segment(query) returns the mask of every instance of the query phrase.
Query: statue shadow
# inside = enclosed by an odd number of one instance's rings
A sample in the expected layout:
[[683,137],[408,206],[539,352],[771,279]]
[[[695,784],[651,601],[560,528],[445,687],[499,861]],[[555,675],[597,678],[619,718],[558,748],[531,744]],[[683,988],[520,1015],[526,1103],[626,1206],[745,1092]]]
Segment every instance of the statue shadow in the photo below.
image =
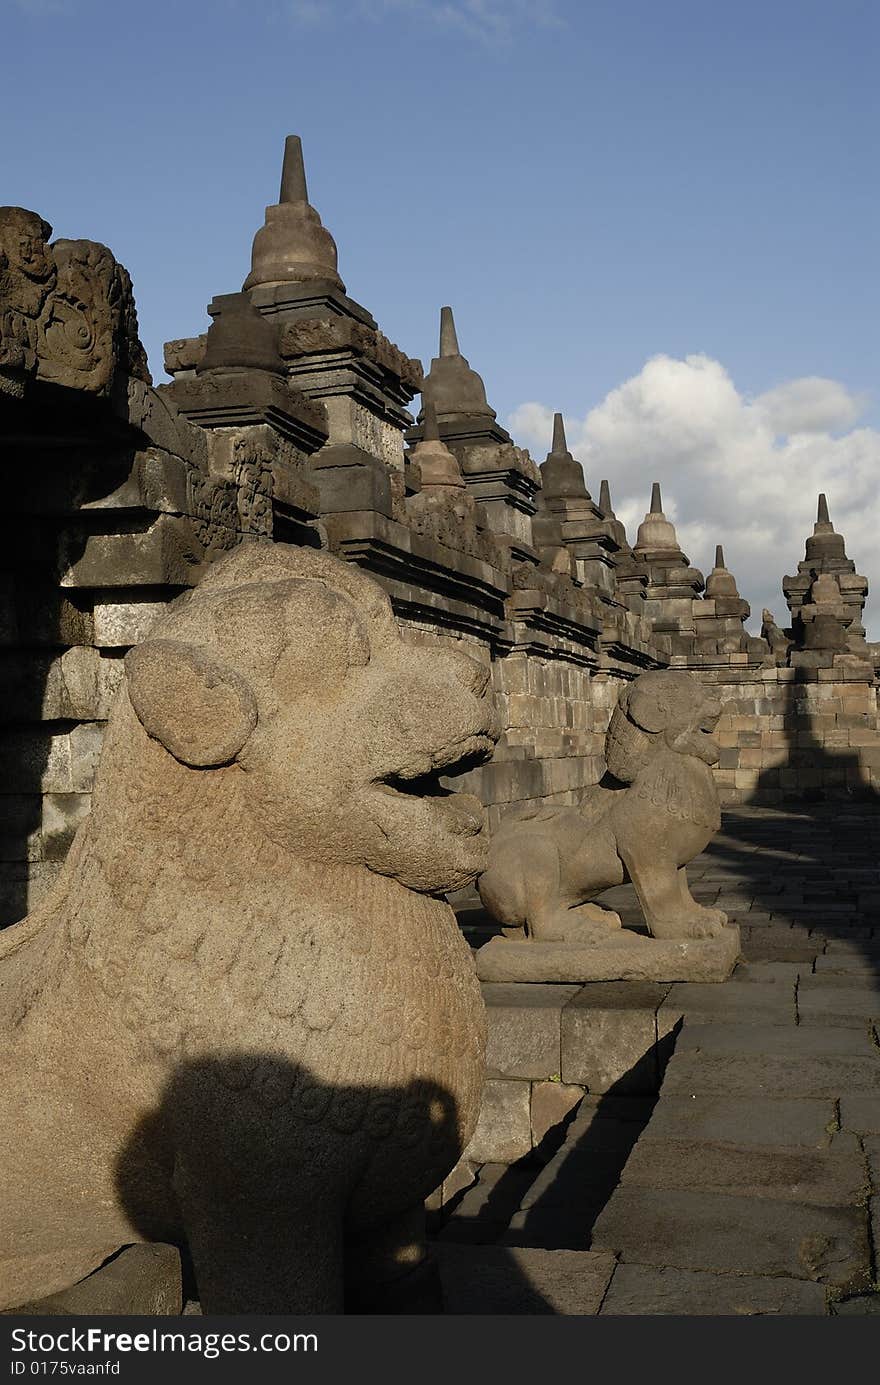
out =
[[[658,1098],[663,1072],[674,1048],[679,1026],[662,1040],[649,1062],[641,1058],[604,1093],[594,1096],[587,1093],[567,1119],[551,1131],[530,1155],[508,1166],[483,1165],[475,1189],[466,1190],[449,1206],[445,1220],[435,1231],[440,1240],[459,1244],[517,1249],[589,1251],[595,1222],[619,1184],[625,1164],[650,1119]],[[549,1306],[526,1311],[556,1312]]]
[[[119,1156],[116,1169],[117,1195],[142,1240],[171,1242],[180,1248],[184,1266],[186,1298],[201,1302],[206,1313],[265,1314],[277,1313],[420,1314],[449,1311],[437,1258],[425,1254],[425,1202],[434,1170],[449,1170],[461,1154],[457,1107],[452,1093],[433,1082],[421,1079],[404,1086],[330,1085],[306,1068],[270,1054],[237,1053],[182,1062],[175,1068],[155,1109],[142,1119]],[[402,1213],[407,1187],[413,1190],[413,1203]],[[521,1274],[511,1263],[510,1276]]]

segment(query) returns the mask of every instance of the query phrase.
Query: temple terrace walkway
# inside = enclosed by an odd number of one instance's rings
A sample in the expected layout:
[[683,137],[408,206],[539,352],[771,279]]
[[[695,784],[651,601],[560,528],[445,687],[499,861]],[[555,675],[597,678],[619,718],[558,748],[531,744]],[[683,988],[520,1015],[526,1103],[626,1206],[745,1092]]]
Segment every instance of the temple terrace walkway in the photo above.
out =
[[[877,1257],[880,1242],[880,811],[872,805],[827,804],[783,810],[739,809],[725,813],[723,830],[689,871],[694,897],[723,907],[742,929],[744,961],[725,985],[674,985],[658,1008],[659,1034],[669,1013],[669,1059],[657,1102],[625,1095],[584,1096],[555,1149],[510,1165],[482,1165],[476,1181],[445,1208],[435,1232],[449,1311],[614,1314],[808,1314],[880,1312]],[[604,896],[625,917],[637,918],[630,886]]]

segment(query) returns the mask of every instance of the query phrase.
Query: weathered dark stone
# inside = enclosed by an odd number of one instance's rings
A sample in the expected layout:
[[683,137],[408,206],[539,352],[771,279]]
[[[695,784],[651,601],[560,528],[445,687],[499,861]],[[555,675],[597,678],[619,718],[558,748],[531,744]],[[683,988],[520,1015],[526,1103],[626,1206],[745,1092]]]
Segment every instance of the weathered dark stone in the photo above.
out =
[[618,1253],[625,1262],[729,1274],[784,1276],[814,1281],[842,1291],[857,1292],[870,1284],[870,1254],[864,1209],[809,1207],[793,1203],[692,1191],[667,1190],[658,1191],[621,1187],[596,1221],[591,1248]]
[[740,1316],[779,1315],[826,1315],[826,1292],[822,1285],[791,1278],[720,1274],[635,1264],[618,1264],[600,1310],[602,1315]]
[[641,1095],[656,1092],[660,1079],[656,1045],[657,1039],[656,1014],[668,988],[650,983],[610,983],[585,985],[562,1013],[562,1061],[561,1074],[563,1081],[585,1085],[592,1093],[612,1090],[617,1094]]
[[490,1077],[543,1079],[559,1076],[561,1065],[560,1033],[562,1012],[567,1004],[578,992],[578,986],[536,986],[524,984],[499,984],[485,983],[482,988],[488,1020],[487,1073]]
[[471,1247],[444,1243],[437,1248],[443,1286],[444,1312],[458,1314],[569,1314],[588,1315],[597,1313],[614,1267],[613,1256],[585,1251],[578,1252],[511,1248],[495,1246]]

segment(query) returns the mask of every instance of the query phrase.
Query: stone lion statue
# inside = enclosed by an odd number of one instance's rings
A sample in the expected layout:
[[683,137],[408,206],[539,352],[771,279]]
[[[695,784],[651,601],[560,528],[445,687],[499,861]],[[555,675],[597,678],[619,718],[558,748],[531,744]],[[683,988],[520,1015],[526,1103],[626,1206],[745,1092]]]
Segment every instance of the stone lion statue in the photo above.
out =
[[479,801],[442,790],[438,777],[490,754],[496,734],[483,668],[451,649],[408,645],[400,638],[387,597],[366,574],[322,552],[254,541],[219,559],[196,589],[173,603],[147,640],[128,653],[126,678],[109,721],[90,817],[80,829],[54,892],[35,913],[0,936],[0,1307],[30,1302],[83,1278],[124,1244],[145,1240],[188,1242],[206,1313],[333,1312],[381,1299],[383,1285],[423,1279],[422,1202],[455,1164],[475,1125],[482,1087],[485,1018],[471,955],[442,893],[471,882],[487,862],[487,840]]
[[718,747],[712,736],[722,708],[693,676],[683,671],[651,671],[624,688],[606,734],[605,751],[608,773],[577,808],[535,807],[508,815],[491,841],[489,865],[477,884],[485,909],[514,937],[521,928],[532,938],[545,941],[599,942],[621,924],[618,914],[590,902],[606,888],[630,881],[634,884],[649,932],[662,940],[716,937],[728,920],[723,911],[701,907],[690,895],[685,866],[704,849],[720,825],[719,801],[710,766],[718,759]]

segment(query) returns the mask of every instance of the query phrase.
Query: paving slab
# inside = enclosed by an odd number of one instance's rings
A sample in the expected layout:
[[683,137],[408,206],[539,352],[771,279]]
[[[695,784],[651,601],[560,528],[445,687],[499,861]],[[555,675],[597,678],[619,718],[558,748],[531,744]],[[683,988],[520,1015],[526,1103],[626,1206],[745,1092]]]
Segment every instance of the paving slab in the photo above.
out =
[[866,1192],[866,1169],[864,1156],[854,1146],[847,1150],[792,1148],[772,1146],[742,1148],[735,1144],[685,1138],[654,1138],[638,1142],[622,1172],[622,1187],[690,1190],[829,1207],[852,1207]]
[[565,1129],[564,1123],[581,1101],[584,1093],[582,1087],[549,1080],[532,1082],[530,1112],[533,1146],[539,1156],[555,1153],[555,1146],[559,1141],[559,1132]]
[[614,1257],[608,1254],[585,1251],[477,1247],[443,1244],[435,1247],[443,1291],[445,1314],[538,1314],[593,1315],[598,1313],[614,1268]]
[[797,1056],[803,1061],[840,1055],[870,1056],[877,1059],[880,1075],[880,1054],[865,1025],[862,1032],[831,1032],[824,1034],[800,1026],[790,1029],[774,1025],[724,1024],[688,1024],[684,1025],[676,1043],[675,1055],[671,1062],[678,1062],[680,1056],[698,1051],[708,1054],[724,1054]]
[[807,1063],[801,1053],[742,1056],[736,1053],[709,1053],[699,1051],[679,1054],[669,1063],[664,1081],[664,1093],[715,1093],[732,1096],[753,1094],[769,1096],[783,1091],[787,1097],[807,1097],[841,1099],[845,1095],[880,1096],[880,1064],[875,1057],[845,1054],[831,1057],[812,1057]]
[[826,1315],[826,1292],[822,1285],[795,1279],[716,1274],[627,1263],[616,1267],[600,1310],[601,1315],[674,1315],[681,1316]]
[[725,1273],[794,1277],[824,1283],[848,1293],[866,1290],[871,1284],[871,1261],[865,1208],[813,1207],[794,1203],[694,1191],[656,1190],[621,1187],[599,1216],[594,1227],[591,1248],[616,1252],[623,1261]]
[[855,984],[852,978],[846,983],[837,986],[829,976],[805,978],[798,987],[797,1000],[798,1017],[800,1025],[819,1025],[865,1029],[871,1021],[880,1020],[880,989],[870,981],[864,984]]
[[640,1137],[640,1144],[673,1137],[705,1141],[737,1143],[741,1148],[769,1146],[815,1149],[828,1147],[832,1131],[837,1128],[836,1105],[831,1099],[796,1099],[785,1097],[733,1097],[725,1095],[667,1095],[665,1090],[650,1121]]
[[776,983],[784,987],[794,987],[802,976],[811,971],[812,963],[786,960],[769,960],[755,961],[747,960],[737,966],[733,979],[738,983]]
[[880,1086],[874,1094],[847,1092],[841,1095],[839,1108],[840,1112],[840,1122],[843,1129],[854,1131],[861,1134],[880,1133]]
[[833,1304],[832,1309],[834,1316],[855,1316],[880,1315],[880,1293],[870,1293],[855,1297]]
[[808,966],[821,952],[821,945],[802,938],[789,932],[785,936],[775,930],[772,934],[760,929],[753,934],[748,928],[743,928],[743,951],[747,961],[781,961],[802,962]]
[[831,974],[836,984],[846,984],[851,977],[855,984],[873,981],[880,987],[880,956],[875,958],[847,951],[822,953],[817,956],[815,966],[815,978],[819,978]]
[[789,988],[774,982],[737,983],[735,979],[723,986],[688,983],[674,984],[660,1007],[663,1013],[671,1012],[683,1014],[688,1024],[745,1022],[751,1024],[794,1026],[796,1021],[795,988],[793,982]]
[[506,1227],[510,1218],[520,1207],[524,1196],[540,1170],[538,1166],[510,1165],[502,1163],[487,1163],[480,1168],[475,1181],[456,1205],[451,1215],[439,1234],[441,1239],[455,1239],[460,1228],[466,1224],[480,1223],[494,1227],[497,1235]]

